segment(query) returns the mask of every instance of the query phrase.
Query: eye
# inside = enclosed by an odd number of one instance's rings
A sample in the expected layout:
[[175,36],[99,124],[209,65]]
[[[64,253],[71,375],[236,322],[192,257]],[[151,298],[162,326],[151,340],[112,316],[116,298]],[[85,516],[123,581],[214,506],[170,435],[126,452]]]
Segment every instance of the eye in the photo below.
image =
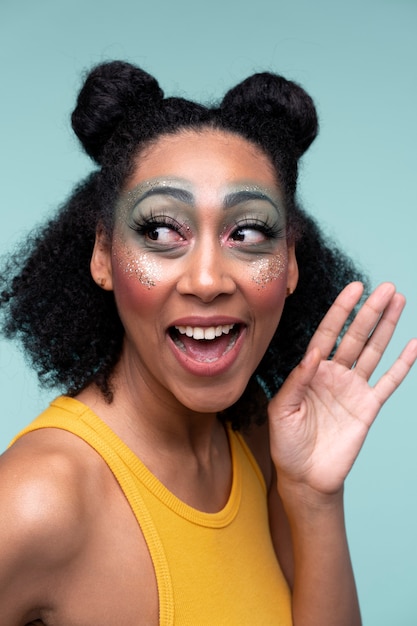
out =
[[169,216],[157,216],[147,218],[140,221],[135,221],[131,228],[137,232],[143,239],[146,244],[156,247],[170,247],[183,242],[185,238],[182,232],[186,228]]
[[254,244],[261,243],[267,240],[268,238],[264,232],[258,227],[254,227],[247,226],[245,227],[239,227],[232,233],[231,238],[233,241],[240,242],[247,244]]
[[246,246],[255,246],[266,243],[269,241],[281,238],[284,234],[284,228],[279,227],[279,225],[270,225],[263,221],[243,220],[245,221],[236,224],[229,237],[230,240],[235,243],[240,243]]
[[143,236],[153,242],[156,242],[162,245],[167,244],[169,245],[178,242],[183,241],[183,238],[178,231],[171,227],[164,225],[153,224],[143,228],[142,231]]

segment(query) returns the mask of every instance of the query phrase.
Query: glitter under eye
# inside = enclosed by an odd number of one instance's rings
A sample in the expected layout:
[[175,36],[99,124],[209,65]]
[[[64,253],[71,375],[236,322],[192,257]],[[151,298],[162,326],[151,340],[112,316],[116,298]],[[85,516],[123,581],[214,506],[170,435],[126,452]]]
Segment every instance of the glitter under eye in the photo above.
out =
[[281,277],[287,266],[287,260],[285,255],[281,254],[268,258],[263,258],[253,262],[252,265],[252,280],[261,288],[262,288],[269,283]]
[[118,264],[129,278],[137,279],[141,284],[149,289],[156,286],[156,285],[161,279],[161,269],[159,265],[155,260],[151,259],[146,254],[134,255],[132,251],[128,250],[125,257],[118,260]]

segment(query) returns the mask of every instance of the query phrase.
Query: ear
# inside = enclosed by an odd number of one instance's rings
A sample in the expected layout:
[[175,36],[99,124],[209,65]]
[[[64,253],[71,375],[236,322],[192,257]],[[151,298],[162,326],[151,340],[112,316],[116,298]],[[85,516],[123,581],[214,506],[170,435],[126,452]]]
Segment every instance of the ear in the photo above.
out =
[[93,280],[103,289],[109,291],[113,289],[111,254],[111,243],[102,226],[97,227],[95,242],[90,264],[90,269]]
[[299,276],[298,265],[295,252],[295,245],[291,243],[288,247],[288,260],[287,283],[287,294],[290,295],[295,291],[298,281]]

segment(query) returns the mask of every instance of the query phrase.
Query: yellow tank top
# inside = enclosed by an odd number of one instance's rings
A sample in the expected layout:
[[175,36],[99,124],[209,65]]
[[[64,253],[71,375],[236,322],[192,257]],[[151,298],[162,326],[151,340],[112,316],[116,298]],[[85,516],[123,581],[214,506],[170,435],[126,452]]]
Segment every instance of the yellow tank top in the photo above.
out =
[[228,501],[222,510],[213,514],[204,513],[185,504],[165,488],[114,432],[85,405],[72,398],[60,397],[14,439],[39,428],[53,427],[69,431],[86,441],[103,459],[114,474],[130,505],[146,540],[154,566],[158,586],[160,626],[291,626],[291,599],[288,587],[274,553],[269,531],[265,482],[257,465],[242,436],[228,429],[233,471],[232,487]]

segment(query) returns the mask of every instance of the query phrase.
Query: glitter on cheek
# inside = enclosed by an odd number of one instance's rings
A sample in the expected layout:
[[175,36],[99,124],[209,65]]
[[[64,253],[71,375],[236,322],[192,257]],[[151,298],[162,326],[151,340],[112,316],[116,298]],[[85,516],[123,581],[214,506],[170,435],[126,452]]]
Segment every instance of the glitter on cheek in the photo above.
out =
[[141,284],[149,289],[156,286],[161,279],[162,274],[160,265],[156,260],[152,259],[146,253],[136,254],[130,249],[128,247],[121,256],[116,255],[118,265],[129,278],[133,278],[139,281]]
[[263,258],[253,262],[252,267],[252,280],[262,289],[269,283],[280,278],[286,270],[287,266],[287,255],[282,254],[267,258]]

